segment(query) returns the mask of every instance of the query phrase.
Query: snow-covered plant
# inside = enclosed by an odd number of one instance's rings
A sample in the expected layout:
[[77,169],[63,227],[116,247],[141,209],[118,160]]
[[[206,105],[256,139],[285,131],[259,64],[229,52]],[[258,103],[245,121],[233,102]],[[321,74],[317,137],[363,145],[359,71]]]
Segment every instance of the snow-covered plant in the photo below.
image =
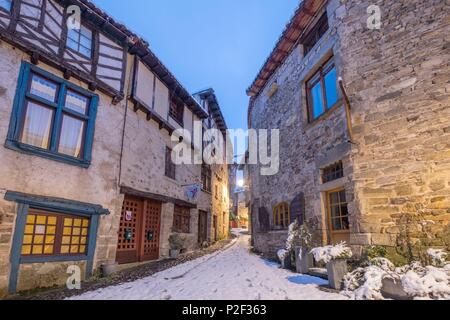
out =
[[296,221],[292,223],[289,227],[288,233],[288,237],[286,243],[286,250],[290,252],[291,251],[295,249],[296,242],[298,241],[299,235],[299,228],[297,220]]
[[290,252],[284,249],[280,249],[279,251],[278,249],[277,255],[280,261],[284,261],[284,260],[287,256],[289,253]]
[[374,258],[369,261],[371,266],[375,266],[387,272],[394,271],[395,269],[395,265],[389,260],[385,258]]
[[304,225],[301,225],[299,230],[300,244],[301,247],[307,249],[311,248],[312,242],[312,235],[306,223],[302,224]]
[[344,277],[344,289],[343,293],[353,299],[359,300],[364,299],[374,300],[383,299],[381,292],[383,279],[388,278],[393,279],[401,283],[404,290],[408,295],[417,299],[450,299],[450,263],[441,268],[430,266],[425,267],[419,262],[414,262],[399,268],[394,268],[394,266],[388,259],[382,258],[376,258],[370,260],[370,265],[365,268],[359,268]]
[[418,298],[439,299],[450,299],[450,271],[443,268],[437,268],[432,266],[428,266],[421,272],[416,272],[411,270],[401,277],[403,288],[408,295]]
[[441,267],[445,265],[446,263],[447,254],[444,250],[440,249],[428,249],[427,252],[428,256],[431,258],[433,266],[437,267]]
[[335,245],[331,245],[323,247],[313,248],[310,253],[313,254],[315,261],[320,262],[327,263],[333,260],[342,259],[348,259],[352,257],[352,253],[351,249],[347,246],[345,242],[341,242],[340,244]]

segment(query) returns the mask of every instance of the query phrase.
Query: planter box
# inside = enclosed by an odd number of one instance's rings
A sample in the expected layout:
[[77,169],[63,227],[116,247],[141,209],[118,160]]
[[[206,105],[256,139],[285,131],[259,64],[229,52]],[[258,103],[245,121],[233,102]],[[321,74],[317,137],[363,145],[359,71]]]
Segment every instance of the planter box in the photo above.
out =
[[390,278],[386,278],[382,280],[382,285],[381,294],[382,294],[384,298],[398,300],[412,300],[412,296],[411,298],[404,290],[401,281],[399,280],[394,279]]
[[117,272],[118,263],[110,263],[108,264],[102,264],[101,267],[102,277],[108,277]]
[[170,254],[170,258],[175,259],[177,259],[180,254],[180,250],[175,250],[171,249],[169,253]]
[[337,290],[341,290],[344,277],[348,272],[347,263],[347,261],[343,259],[337,259],[339,260],[334,260],[329,262],[327,265],[327,269],[329,284],[331,288]]
[[291,261],[291,256],[290,254],[286,254],[285,258],[282,260],[281,261],[281,268],[284,269],[291,269],[292,266]]
[[301,274],[308,274],[310,269],[314,267],[313,257],[309,252],[309,250],[304,249],[301,247],[297,247],[296,246],[295,251],[296,271]]

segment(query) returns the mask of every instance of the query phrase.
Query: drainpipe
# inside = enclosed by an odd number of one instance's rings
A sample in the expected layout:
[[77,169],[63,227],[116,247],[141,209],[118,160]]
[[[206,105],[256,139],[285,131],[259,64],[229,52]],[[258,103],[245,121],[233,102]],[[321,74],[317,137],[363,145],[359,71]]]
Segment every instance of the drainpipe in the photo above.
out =
[[346,115],[346,119],[347,129],[349,137],[349,142],[354,144],[353,139],[353,130],[352,126],[351,109],[350,101],[347,94],[346,89],[344,85],[343,80],[340,76],[338,80],[338,81],[340,89],[344,98],[344,103]]

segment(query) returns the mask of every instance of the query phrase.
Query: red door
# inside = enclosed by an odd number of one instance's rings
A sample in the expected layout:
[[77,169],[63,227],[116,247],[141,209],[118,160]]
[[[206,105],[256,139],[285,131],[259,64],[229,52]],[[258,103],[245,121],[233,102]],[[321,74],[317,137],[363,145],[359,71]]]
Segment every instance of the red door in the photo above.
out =
[[161,204],[157,202],[152,201],[130,196],[126,196],[123,204],[120,222],[116,259],[119,264],[131,263],[159,259],[159,240],[161,208]]
[[143,231],[144,235],[143,240],[143,244],[141,248],[141,261],[155,260],[159,258],[159,249],[160,237],[159,233],[160,227],[161,203],[156,202],[148,200],[144,201],[144,216]]

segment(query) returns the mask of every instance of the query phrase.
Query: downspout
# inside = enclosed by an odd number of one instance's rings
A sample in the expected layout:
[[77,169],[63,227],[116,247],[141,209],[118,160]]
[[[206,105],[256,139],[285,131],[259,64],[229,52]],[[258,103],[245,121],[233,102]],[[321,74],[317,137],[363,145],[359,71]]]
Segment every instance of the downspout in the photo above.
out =
[[[122,162],[123,158],[124,144],[126,128],[127,117],[128,111],[129,101],[131,97],[129,93],[130,93],[132,89],[131,88],[132,83],[131,82],[133,78],[133,75],[129,74],[128,80],[127,91],[126,99],[125,104],[125,110],[123,127],[122,132],[122,137],[120,153],[119,168],[119,174],[118,185],[119,189],[121,188],[122,174]],[[130,74],[134,69],[135,59],[132,59],[132,64],[130,68]]]
[[353,137],[352,119],[351,116],[351,105],[344,85],[343,80],[340,76],[338,80],[338,81],[340,89],[343,95],[345,108],[346,118],[347,129],[349,137],[349,142],[353,144],[354,144]]

